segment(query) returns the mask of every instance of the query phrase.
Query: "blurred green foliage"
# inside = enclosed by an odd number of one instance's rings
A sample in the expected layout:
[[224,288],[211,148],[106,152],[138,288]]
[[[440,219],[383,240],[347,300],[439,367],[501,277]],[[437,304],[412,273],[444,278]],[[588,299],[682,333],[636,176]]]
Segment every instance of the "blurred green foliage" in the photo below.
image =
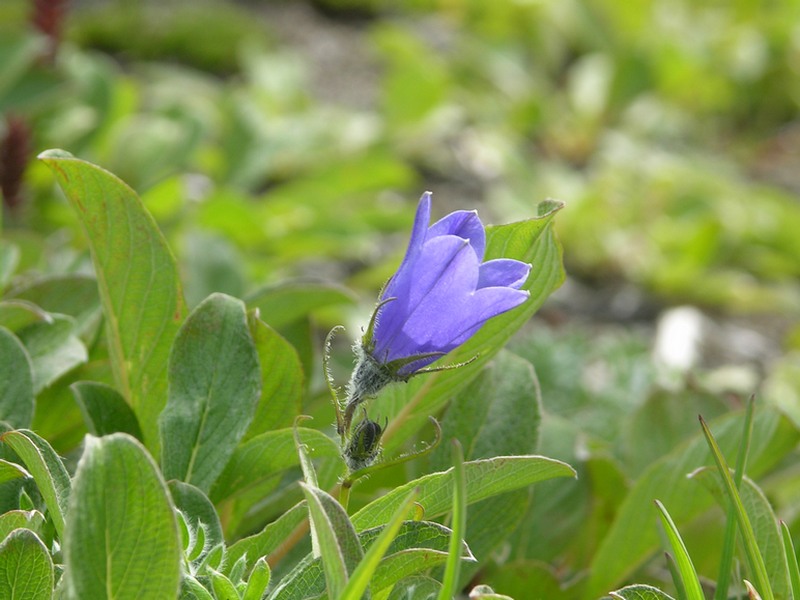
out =
[[[331,420],[319,391],[312,323],[364,323],[376,291],[396,266],[418,194],[429,187],[443,204],[480,209],[487,221],[504,222],[530,217],[540,199],[550,196],[567,202],[556,223],[569,275],[596,289],[631,283],[661,304],[689,302],[723,313],[767,313],[780,320],[784,347],[793,350],[765,367],[764,397],[792,420],[767,412],[763,444],[781,464],[762,458],[753,475],[772,473],[764,488],[796,536],[800,530],[794,426],[800,425],[800,160],[797,112],[800,95],[800,4],[787,2],[645,0],[640,2],[492,0],[314,0],[297,26],[348,22],[354,46],[375,69],[358,105],[332,100],[313,85],[315,67],[301,46],[290,52],[270,16],[291,2],[85,3],[68,14],[63,43],[52,66],[41,60],[46,41],[26,26],[30,6],[23,0],[8,0],[0,5],[0,112],[25,118],[32,133],[31,152],[58,146],[110,170],[138,191],[175,252],[190,307],[218,290],[278,312],[283,320],[274,326],[296,349],[309,379],[306,410]],[[622,529],[633,491],[649,485],[668,491],[682,478],[697,437],[696,413],[721,418],[739,403],[695,382],[666,378],[652,363],[647,339],[633,334],[607,336],[584,328],[551,334],[538,330],[517,340],[510,350],[536,367],[543,409],[539,451],[577,466],[581,479],[540,484],[532,497],[505,498],[521,521],[509,556],[481,574],[497,589],[526,590],[533,580],[551,599],[579,597],[594,567],[606,568],[616,548],[603,541]],[[92,267],[77,221],[42,165],[29,163],[25,176],[25,203],[4,213],[0,260],[0,285],[72,319],[65,327],[64,354],[76,337],[98,350],[97,297],[80,306],[46,306],[34,276],[57,275],[77,290]],[[74,448],[83,433],[80,414],[61,388],[40,393],[33,425],[61,452]],[[704,551],[693,552],[699,571],[713,574],[721,522],[692,506],[679,506],[681,533]],[[632,570],[614,576],[659,581],[649,541],[627,558]],[[410,475],[405,471],[377,475],[352,497],[355,505]],[[325,279],[364,294],[362,303],[346,288],[303,288],[299,305],[288,278]],[[89,361],[66,378],[111,381],[107,366]],[[351,359],[343,343],[335,359],[343,372]]]

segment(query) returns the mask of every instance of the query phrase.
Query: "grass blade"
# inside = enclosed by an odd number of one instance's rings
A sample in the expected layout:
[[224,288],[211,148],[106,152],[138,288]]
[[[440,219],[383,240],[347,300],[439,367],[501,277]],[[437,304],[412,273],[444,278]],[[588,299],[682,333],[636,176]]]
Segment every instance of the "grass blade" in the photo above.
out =
[[795,599],[800,599],[800,569],[798,565],[797,557],[788,527],[784,521],[780,521],[780,527],[785,553],[787,568],[791,584],[792,596]]
[[745,552],[756,587],[763,596],[764,600],[774,600],[773,594],[767,574],[765,563],[756,543],[753,528],[744,508],[735,483],[722,453],[710,430],[704,420],[700,416],[700,424],[720,473],[733,510],[735,514],[742,535]]
[[454,477],[452,531],[448,553],[448,558],[445,569],[442,588],[439,593],[439,600],[448,600],[454,597],[459,578],[462,556],[461,550],[466,527],[467,497],[467,487],[465,473],[463,449],[457,439],[452,440],[452,450],[454,466]]
[[660,501],[656,500],[655,503],[659,511],[665,531],[672,547],[678,571],[686,593],[687,600],[704,600],[704,596],[700,585],[696,571],[683,541],[675,525],[666,509]]
[[[727,512],[723,548],[714,600],[725,600],[728,593],[735,549],[736,537],[736,515],[730,507]],[[746,409],[742,442],[739,448],[734,478],[737,489],[740,488],[744,473],[752,435],[753,425],[754,397],[750,396]]]
[[417,495],[416,489],[405,500],[396,511],[379,536],[371,545],[354,571],[341,595],[341,600],[360,600],[372,577],[397,534],[412,507]]

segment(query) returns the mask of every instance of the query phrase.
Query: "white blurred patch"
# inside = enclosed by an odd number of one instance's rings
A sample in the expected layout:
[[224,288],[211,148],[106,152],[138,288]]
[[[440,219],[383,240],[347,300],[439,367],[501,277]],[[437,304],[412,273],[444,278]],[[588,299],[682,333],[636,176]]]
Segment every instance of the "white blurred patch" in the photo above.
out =
[[687,306],[682,306],[667,310],[658,319],[653,353],[655,361],[668,368],[687,371],[696,366],[699,361],[705,318],[698,308]]

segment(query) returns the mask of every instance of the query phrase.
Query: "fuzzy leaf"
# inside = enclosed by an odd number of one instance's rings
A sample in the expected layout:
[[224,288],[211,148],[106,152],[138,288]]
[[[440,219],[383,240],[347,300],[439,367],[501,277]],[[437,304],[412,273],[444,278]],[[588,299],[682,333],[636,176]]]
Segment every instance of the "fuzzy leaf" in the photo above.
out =
[[112,598],[119,600],[146,598],[150,600],[175,600],[180,582],[181,552],[177,523],[167,488],[155,463],[141,444],[129,435],[120,433],[100,438],[88,436],[75,477],[64,545],[65,570],[76,598]]
[[5,421],[15,428],[24,428],[30,426],[34,408],[34,399],[33,376],[31,361],[23,344],[14,335],[0,326],[0,420]]
[[54,583],[54,570],[52,561],[46,547],[35,533],[28,529],[16,529],[10,533],[0,545],[0,597],[9,600],[50,600]]
[[[293,436],[293,429],[282,429],[261,434],[240,445],[234,452],[229,462],[211,490],[210,498],[215,502],[235,497],[273,478],[284,470],[299,465],[299,459]],[[298,428],[297,432],[311,457],[337,457],[340,453],[338,445],[320,431],[306,428]]]
[[48,513],[59,535],[63,540],[64,530],[64,521],[68,506],[71,487],[70,478],[61,460],[47,441],[30,431],[24,430],[6,432],[0,437],[2,441],[13,449],[23,462],[33,477],[48,509]]
[[161,419],[162,467],[164,476],[188,482],[207,492],[222,471],[251,422],[260,392],[260,374],[258,358],[248,327],[243,303],[229,296],[215,293],[193,310],[180,330],[170,355],[169,386],[169,399]]
[[261,397],[251,424],[243,439],[248,440],[262,433],[292,425],[296,416],[300,414],[304,388],[304,374],[300,359],[294,347],[272,328],[257,318],[249,318],[249,326],[258,354],[261,370]]
[[127,433],[142,441],[142,433],[135,414],[119,393],[111,387],[101,383],[87,381],[75,382],[70,387],[83,416],[87,428],[90,433],[98,437],[118,432]]
[[103,308],[111,362],[119,390],[133,408],[141,425],[147,446],[155,452],[159,445],[157,420],[167,400],[167,369],[169,349],[186,312],[175,260],[155,222],[133,190],[111,173],[60,150],[50,150],[40,154],[40,159],[52,170],[74,209],[88,238]]
[[[471,461],[464,464],[467,499],[468,504],[505,492],[526,487],[531,484],[556,477],[575,477],[575,471],[568,465],[562,462],[540,456],[511,456]],[[433,519],[446,513],[451,508],[453,489],[453,468],[446,471],[430,474],[414,480],[396,488],[364,507],[353,515],[352,521],[358,531],[386,522],[403,498],[414,488],[419,488],[417,503],[423,507],[425,519]]]
[[[364,553],[353,526],[344,509],[336,500],[322,490],[300,483],[308,504],[312,530],[316,535],[319,546],[328,594],[331,600],[340,598],[349,578],[363,557]],[[364,597],[369,599],[369,594],[365,593]]]

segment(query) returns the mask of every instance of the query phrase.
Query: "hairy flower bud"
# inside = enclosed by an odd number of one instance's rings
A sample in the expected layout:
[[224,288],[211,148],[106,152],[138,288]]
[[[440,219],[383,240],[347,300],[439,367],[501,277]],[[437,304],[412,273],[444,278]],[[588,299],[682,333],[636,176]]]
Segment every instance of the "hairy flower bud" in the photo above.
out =
[[350,471],[353,472],[371,465],[377,457],[380,451],[380,440],[383,433],[383,428],[376,422],[368,419],[365,414],[365,418],[356,425],[349,442],[343,454],[344,459]]

